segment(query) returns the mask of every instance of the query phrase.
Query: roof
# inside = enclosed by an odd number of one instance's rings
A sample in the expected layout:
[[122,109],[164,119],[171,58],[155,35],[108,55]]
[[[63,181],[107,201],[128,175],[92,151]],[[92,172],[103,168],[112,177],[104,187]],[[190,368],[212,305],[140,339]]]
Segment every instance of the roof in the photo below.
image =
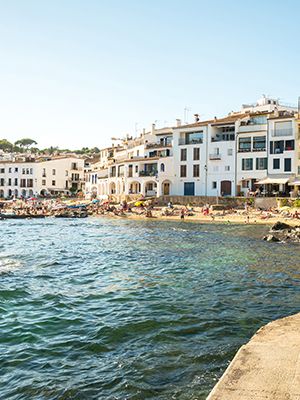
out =
[[175,129],[189,128],[205,126],[210,124],[213,125],[218,125],[234,123],[238,120],[241,119],[246,118],[250,116],[250,114],[246,113],[239,113],[237,114],[229,115],[225,117],[221,118],[216,118],[208,120],[196,122],[191,124],[182,125],[174,128]]

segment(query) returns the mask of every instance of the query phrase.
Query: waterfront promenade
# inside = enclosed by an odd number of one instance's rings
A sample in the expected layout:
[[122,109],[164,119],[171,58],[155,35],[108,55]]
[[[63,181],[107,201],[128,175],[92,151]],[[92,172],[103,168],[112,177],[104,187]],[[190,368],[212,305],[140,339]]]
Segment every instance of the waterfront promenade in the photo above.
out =
[[246,345],[242,346],[220,380],[206,400],[252,400],[256,399],[273,400],[300,400],[300,313],[295,315],[274,321],[261,328]]

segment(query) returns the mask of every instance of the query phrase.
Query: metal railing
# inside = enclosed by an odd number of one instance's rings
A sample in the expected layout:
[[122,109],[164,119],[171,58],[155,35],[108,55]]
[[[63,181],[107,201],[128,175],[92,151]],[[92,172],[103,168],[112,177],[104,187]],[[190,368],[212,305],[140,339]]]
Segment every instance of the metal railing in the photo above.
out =
[[209,154],[209,160],[221,160],[221,154]]
[[178,144],[181,145],[186,145],[197,144],[201,144],[203,143],[203,139],[202,138],[196,139],[180,138],[179,139]]
[[291,128],[287,128],[289,129],[275,129],[271,130],[271,136],[274,137],[288,136],[292,136],[293,134],[293,129]]
[[147,171],[143,170],[144,171],[139,171],[139,176],[141,177],[146,176],[155,177],[157,175],[158,171],[156,170],[151,171]]

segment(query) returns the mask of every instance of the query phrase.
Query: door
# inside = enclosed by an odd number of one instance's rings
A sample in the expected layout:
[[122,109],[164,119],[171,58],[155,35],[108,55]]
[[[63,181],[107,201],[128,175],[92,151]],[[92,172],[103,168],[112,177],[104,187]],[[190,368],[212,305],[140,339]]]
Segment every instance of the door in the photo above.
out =
[[170,184],[167,182],[163,184],[163,195],[169,195],[170,193]]
[[231,181],[221,181],[221,195],[226,196],[230,196],[231,194]]
[[195,194],[195,186],[194,182],[185,182],[184,185],[184,195],[187,196],[194,196]]

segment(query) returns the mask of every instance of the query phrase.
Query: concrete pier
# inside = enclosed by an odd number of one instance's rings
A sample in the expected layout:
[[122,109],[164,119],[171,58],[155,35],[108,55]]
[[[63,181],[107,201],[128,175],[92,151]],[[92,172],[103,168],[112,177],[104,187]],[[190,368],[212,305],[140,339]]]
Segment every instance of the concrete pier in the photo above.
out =
[[242,346],[221,378],[206,400],[300,400],[300,313],[295,315],[271,322],[257,331],[257,332],[247,344]]

